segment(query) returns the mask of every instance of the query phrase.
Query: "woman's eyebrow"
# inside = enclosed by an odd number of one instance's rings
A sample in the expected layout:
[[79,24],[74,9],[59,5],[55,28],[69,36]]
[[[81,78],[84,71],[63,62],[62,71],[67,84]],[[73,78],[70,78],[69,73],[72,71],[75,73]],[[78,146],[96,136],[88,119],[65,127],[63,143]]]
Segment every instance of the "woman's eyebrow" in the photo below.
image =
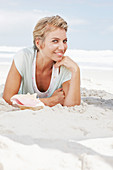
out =
[[59,39],[61,38],[55,37],[51,38],[54,39]]
[[[59,40],[61,38],[55,37],[51,38],[54,39],[58,39]],[[67,38],[63,39],[66,40],[67,40]]]

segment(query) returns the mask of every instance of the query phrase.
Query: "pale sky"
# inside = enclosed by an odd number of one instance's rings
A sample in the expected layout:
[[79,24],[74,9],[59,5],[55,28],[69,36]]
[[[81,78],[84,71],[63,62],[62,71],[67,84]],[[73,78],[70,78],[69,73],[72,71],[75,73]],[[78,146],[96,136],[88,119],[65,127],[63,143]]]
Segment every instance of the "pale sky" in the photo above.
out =
[[68,48],[71,49],[97,50],[113,50],[113,0],[0,0],[0,46],[22,46],[27,47],[33,45],[32,40],[32,35],[33,29],[35,25],[39,19],[46,16],[59,15],[65,19],[68,23],[69,27],[67,34],[68,40]]

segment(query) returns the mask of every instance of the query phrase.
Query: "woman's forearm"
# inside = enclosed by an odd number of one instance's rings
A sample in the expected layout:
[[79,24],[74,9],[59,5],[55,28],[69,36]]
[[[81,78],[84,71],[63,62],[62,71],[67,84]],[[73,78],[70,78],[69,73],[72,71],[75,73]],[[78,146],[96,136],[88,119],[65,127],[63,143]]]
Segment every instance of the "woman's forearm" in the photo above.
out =
[[54,107],[54,102],[52,101],[51,97],[47,98],[39,98],[42,103],[43,101],[44,105],[52,107],[53,105]]
[[59,103],[55,100],[55,98],[54,97],[51,97],[47,98],[39,98],[41,102],[43,102],[45,106],[53,107],[54,106]]
[[81,101],[80,88],[80,70],[78,67],[77,70],[72,72],[72,77],[71,78],[69,87],[68,92],[65,98],[64,102],[64,106],[69,106],[80,105]]

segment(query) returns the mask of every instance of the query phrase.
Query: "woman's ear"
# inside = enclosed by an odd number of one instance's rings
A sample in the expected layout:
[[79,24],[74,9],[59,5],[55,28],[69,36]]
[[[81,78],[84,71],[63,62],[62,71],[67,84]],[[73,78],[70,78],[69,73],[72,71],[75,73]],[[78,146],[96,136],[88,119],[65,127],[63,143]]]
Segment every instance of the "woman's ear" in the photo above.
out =
[[40,39],[38,38],[36,38],[35,43],[36,46],[39,50],[40,46],[40,41],[39,43]]
[[37,47],[39,50],[43,48],[42,45],[43,47],[43,43],[41,39],[40,38],[36,38],[35,43]]

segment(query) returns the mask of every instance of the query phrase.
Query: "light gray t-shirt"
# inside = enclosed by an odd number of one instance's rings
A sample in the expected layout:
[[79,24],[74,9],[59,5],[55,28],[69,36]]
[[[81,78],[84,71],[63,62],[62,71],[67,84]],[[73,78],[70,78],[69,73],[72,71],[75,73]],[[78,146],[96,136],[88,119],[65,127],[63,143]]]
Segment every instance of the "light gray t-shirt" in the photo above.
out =
[[[32,48],[25,48],[16,53],[15,57],[14,55],[14,60],[16,67],[22,78],[21,83],[21,85],[18,93],[23,94],[31,93],[30,94],[36,93],[34,91],[32,78],[33,66],[34,57],[36,57],[36,51],[34,51],[34,48],[30,47]],[[59,75],[58,75],[52,90],[51,91],[50,95],[47,97],[49,97],[53,94],[56,89],[61,88],[62,84],[67,81],[71,79],[71,73],[66,67],[62,66],[60,67],[60,71]]]

